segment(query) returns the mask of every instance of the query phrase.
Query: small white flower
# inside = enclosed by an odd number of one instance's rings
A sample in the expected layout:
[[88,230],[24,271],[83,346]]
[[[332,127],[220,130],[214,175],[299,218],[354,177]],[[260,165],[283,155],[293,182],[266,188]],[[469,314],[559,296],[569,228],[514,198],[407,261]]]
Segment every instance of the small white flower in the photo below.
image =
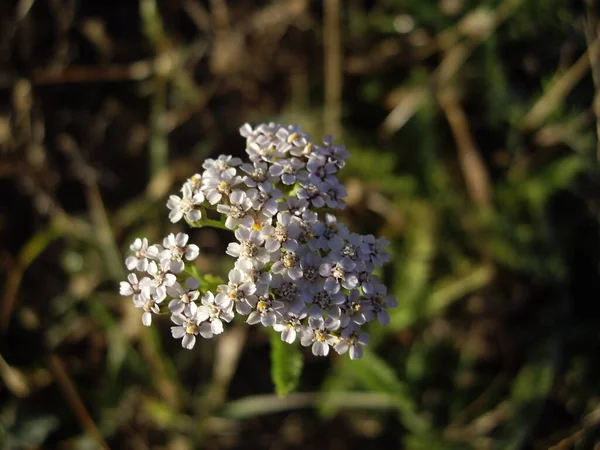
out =
[[230,243],[227,248],[226,253],[231,256],[246,260],[252,260],[258,262],[261,266],[269,262],[270,256],[267,251],[263,246],[265,241],[265,237],[262,231],[240,227],[234,233],[239,243]]
[[205,160],[202,166],[208,173],[212,172],[217,174],[221,174],[227,170],[238,166],[242,163],[241,159],[230,155],[219,155],[216,160],[210,158]]
[[137,270],[142,272],[146,271],[149,263],[149,259],[152,255],[152,253],[148,254],[149,247],[148,244],[148,240],[145,238],[136,238],[130,246],[130,250],[134,252],[134,255],[127,257],[125,263],[128,270]]
[[251,214],[252,201],[247,197],[245,192],[240,190],[235,190],[230,195],[230,205],[225,205],[221,204],[217,205],[217,211],[228,216],[225,221],[225,226],[230,229],[234,229],[240,225],[250,229],[254,223],[254,218]]
[[171,297],[173,297],[168,306],[170,311],[174,314],[180,314],[185,311],[189,311],[191,306],[198,299],[200,294],[197,289],[200,284],[200,281],[194,278],[190,277],[185,281],[186,288],[183,288],[179,283],[175,283],[171,288],[167,288],[167,294]]
[[182,348],[191,349],[194,347],[196,340],[196,335],[200,334],[207,337],[212,337],[212,331],[210,327],[210,323],[204,321],[208,320],[209,314],[207,308],[203,307],[198,308],[195,304],[192,303],[190,309],[182,314],[178,313],[172,315],[171,320],[177,325],[170,328],[174,339],[182,339]]
[[189,239],[188,235],[184,233],[179,233],[175,235],[171,232],[163,241],[164,250],[160,254],[160,260],[165,262],[171,272],[176,273],[181,273],[185,268],[184,258],[189,261],[195,260],[199,255],[199,247],[194,244],[186,245]]
[[267,237],[265,248],[270,252],[274,252],[281,247],[285,248],[286,250],[295,251],[298,247],[298,242],[295,240],[300,236],[301,232],[298,218],[287,213],[278,213],[275,227],[271,226],[267,226],[263,228],[263,231]]
[[120,295],[125,296],[133,296],[133,300],[136,301],[140,297],[143,287],[150,285],[151,280],[147,276],[138,281],[136,274],[130,273],[127,278],[127,281],[120,282]]
[[143,287],[141,294],[137,299],[134,299],[134,305],[136,308],[140,308],[144,311],[142,315],[142,323],[146,326],[150,326],[152,322],[152,314],[158,314],[160,310],[158,305],[166,298],[166,291],[163,286],[156,288],[148,285]]
[[162,260],[159,266],[155,261],[151,261],[148,266],[147,273],[152,276],[152,282],[153,286],[157,288],[162,286],[166,288],[174,285],[177,280],[176,276],[169,271],[170,267],[170,261],[166,260]]
[[256,304],[257,299],[254,294],[256,291],[256,284],[244,280],[244,273],[238,269],[232,269],[229,273],[229,283],[226,285],[219,285],[217,291],[219,292],[215,298],[215,303],[225,309],[229,309],[234,305],[237,312],[242,315],[248,315]]
[[208,320],[210,324],[210,331],[213,335],[203,335],[203,337],[208,338],[213,337],[211,336],[221,334],[224,330],[223,322],[229,322],[233,319],[234,315],[231,308],[224,309],[215,302],[215,298],[212,292],[207,292],[201,299],[202,306],[206,308],[209,315]]
[[167,207],[172,211],[169,214],[169,218],[174,224],[183,218],[192,223],[199,221],[202,217],[202,213],[199,208],[204,201],[205,200],[204,195],[201,191],[193,192],[191,186],[187,183],[183,186],[182,193],[182,197],[175,195],[171,195],[167,203]]
[[230,168],[219,174],[215,172],[207,172],[203,175],[202,184],[206,199],[212,206],[220,202],[224,196],[229,197],[232,191],[232,188],[242,182],[242,178],[236,175],[236,172],[234,168]]

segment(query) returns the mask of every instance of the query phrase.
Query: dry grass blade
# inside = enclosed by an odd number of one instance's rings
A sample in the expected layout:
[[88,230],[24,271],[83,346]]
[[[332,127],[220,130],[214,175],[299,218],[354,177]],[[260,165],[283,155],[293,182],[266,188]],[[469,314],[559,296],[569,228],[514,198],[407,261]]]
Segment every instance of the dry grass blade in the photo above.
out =
[[522,121],[522,128],[525,130],[534,130],[539,128],[557,108],[571,91],[581,80],[586,74],[590,68],[590,61],[591,55],[596,55],[596,59],[600,48],[600,39],[596,38],[588,47],[588,50],[567,70],[561,75],[555,78],[546,92],[525,115]]
[[342,57],[340,13],[340,0],[325,0],[323,4],[324,10],[324,55],[325,77],[325,108],[324,121],[326,133],[338,136],[341,134],[341,101],[343,79],[342,66]]
[[485,206],[489,205],[491,198],[491,185],[488,173],[468,126],[468,120],[459,102],[455,92],[449,88],[439,93],[438,98],[449,124],[457,146],[459,163],[464,177],[467,190],[473,202],[480,206]]
[[600,47],[591,45],[598,39],[598,18],[592,7],[595,2],[593,1],[589,1],[587,12],[587,20],[585,24],[586,39],[588,46],[588,53],[591,71],[594,84],[595,92],[593,103],[593,109],[596,119],[597,153],[596,158],[600,163]]
[[100,448],[109,449],[108,445],[104,439],[97,426],[89,414],[74,384],[65,369],[63,363],[59,357],[55,355],[49,355],[49,363],[50,369],[54,375],[59,386],[69,406],[82,428],[92,436]]

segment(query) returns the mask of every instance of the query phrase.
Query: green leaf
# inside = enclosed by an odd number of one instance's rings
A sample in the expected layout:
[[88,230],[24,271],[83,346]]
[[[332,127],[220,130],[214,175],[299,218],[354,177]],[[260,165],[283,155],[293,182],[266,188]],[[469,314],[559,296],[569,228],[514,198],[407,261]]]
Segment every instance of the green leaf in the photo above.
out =
[[302,372],[303,364],[303,357],[302,353],[296,344],[288,344],[282,341],[279,333],[272,332],[271,337],[271,376],[276,392],[280,396],[285,396],[294,391],[298,384]]
[[428,421],[418,414],[417,407],[414,400],[411,396],[409,386],[398,378],[395,371],[385,360],[370,352],[366,352],[363,358],[352,362],[351,366],[348,371],[347,376],[354,378],[359,384],[370,391],[385,393],[390,396],[396,407],[401,417],[404,426],[413,432],[421,432],[429,428]]

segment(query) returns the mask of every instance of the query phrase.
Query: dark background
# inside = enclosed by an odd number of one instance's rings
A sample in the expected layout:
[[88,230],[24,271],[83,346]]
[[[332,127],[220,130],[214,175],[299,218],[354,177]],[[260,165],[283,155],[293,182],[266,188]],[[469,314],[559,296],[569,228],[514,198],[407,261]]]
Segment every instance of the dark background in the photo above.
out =
[[[600,417],[599,217],[600,199],[598,131],[600,104],[595,94],[600,82],[598,9],[593,1],[541,0],[350,0],[208,1],[186,0],[19,0],[0,4],[0,448],[89,449],[293,448],[528,449],[593,449]],[[125,279],[123,255],[134,238],[145,235],[152,241],[184,227],[168,223],[165,201],[208,157],[223,153],[244,155],[244,141],[236,131],[245,122],[256,124],[267,121],[299,124],[317,139],[332,132],[352,155],[341,175],[349,191],[348,206],[340,218],[354,230],[388,236],[394,254],[382,277],[400,302],[389,327],[371,327],[371,343],[364,360],[352,362],[346,357],[315,358],[308,350],[298,392],[286,398],[275,397],[270,378],[268,337],[264,330],[236,322],[222,335],[185,352],[170,336],[168,317],[146,330],[130,300],[118,296],[118,281]],[[203,229],[190,231],[202,251],[199,268],[223,276],[231,262],[224,252],[228,234]]]

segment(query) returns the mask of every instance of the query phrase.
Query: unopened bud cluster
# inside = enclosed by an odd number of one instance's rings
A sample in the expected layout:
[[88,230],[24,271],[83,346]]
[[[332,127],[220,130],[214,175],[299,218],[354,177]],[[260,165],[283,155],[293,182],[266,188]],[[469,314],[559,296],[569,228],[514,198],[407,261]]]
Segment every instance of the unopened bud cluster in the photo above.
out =
[[247,323],[273,327],[285,342],[292,343],[298,338],[303,346],[311,346],[314,355],[327,356],[330,347],[340,354],[348,351],[352,359],[361,358],[368,336],[361,329],[364,324],[375,319],[385,326],[389,321],[387,309],[397,306],[395,297],[387,295],[386,288],[373,272],[389,259],[386,239],[349,232],[329,211],[344,208],[345,189],[336,176],[350,154],[343,145],[334,145],[331,138],[326,138],[320,146],[297,126],[286,126],[270,123],[253,128],[246,124],[239,131],[245,138],[249,162],[227,155],[204,161],[204,173],[194,175],[184,183],[180,196],[172,195],[167,202],[172,223],[184,219],[191,227],[216,226],[232,230],[236,240],[228,245],[226,253],[236,259],[226,284],[219,285],[214,292],[203,290],[201,280],[190,275],[193,262],[199,255],[199,246],[188,243],[189,237],[185,233],[169,234],[161,244],[149,245],[146,239],[136,239],[130,248],[133,254],[126,259],[126,267],[133,271],[119,289],[122,295],[133,296],[134,305],[143,310],[142,324],[150,326],[153,314],[168,310],[175,325],[171,327],[173,338],[182,339],[183,348],[193,349],[197,337],[210,338],[224,331],[224,323],[230,322],[236,314],[247,316]]

